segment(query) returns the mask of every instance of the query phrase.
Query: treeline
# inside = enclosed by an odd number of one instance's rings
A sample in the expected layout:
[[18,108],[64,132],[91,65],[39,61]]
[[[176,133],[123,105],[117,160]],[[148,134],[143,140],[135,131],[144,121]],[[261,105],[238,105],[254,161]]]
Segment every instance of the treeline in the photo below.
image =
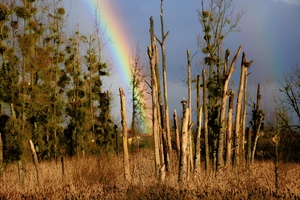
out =
[[1,106],[0,127],[3,149],[4,161],[8,162],[22,159],[30,154],[29,140],[33,141],[40,159],[56,158],[60,155],[73,155],[89,153],[106,152],[113,152],[118,127],[113,121],[110,115],[111,93],[103,90],[103,77],[109,76],[109,68],[101,57],[103,45],[99,33],[98,23],[95,23],[95,33],[87,35],[81,35],[79,27],[69,28],[66,32],[67,22],[66,12],[61,0],[51,1],[19,0],[10,0],[0,3],[0,100]]

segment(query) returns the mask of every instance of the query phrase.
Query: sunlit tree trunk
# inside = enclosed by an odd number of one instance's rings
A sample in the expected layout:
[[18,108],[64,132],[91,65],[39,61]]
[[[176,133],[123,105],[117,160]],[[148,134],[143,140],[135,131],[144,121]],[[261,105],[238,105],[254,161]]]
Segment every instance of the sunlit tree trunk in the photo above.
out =
[[158,54],[158,50],[156,44],[156,38],[154,34],[154,21],[152,17],[150,19],[150,29],[151,45],[148,46],[148,55],[150,63],[151,71],[152,101],[152,121],[153,125],[152,127],[154,142],[155,167],[156,176],[162,180],[163,180],[165,176],[165,172],[160,170],[165,168],[161,166],[160,149],[161,144],[160,137],[160,129],[159,100],[159,88],[157,76]]
[[38,186],[41,187],[40,180],[41,182],[40,177],[40,171],[38,159],[35,148],[34,149],[34,145],[32,141],[33,140],[29,140],[29,142],[30,146],[34,161],[36,171],[37,179]]
[[241,126],[241,157],[244,161],[245,157],[245,145],[246,129],[246,125],[247,107],[247,87],[248,79],[247,68],[245,70],[245,78],[243,94],[243,111],[241,123],[242,123]]
[[233,115],[234,97],[234,91],[231,91],[231,93],[229,97],[229,107],[228,111],[227,126],[227,144],[226,161],[226,165],[228,166],[232,165],[232,152],[233,134],[232,128],[233,122]]
[[[219,123],[220,125],[220,129],[218,141],[218,150],[217,167],[223,167],[224,165],[224,136],[226,132],[226,105],[228,97],[228,85],[231,77],[235,69],[235,64],[238,57],[240,53],[242,47],[240,46],[232,61],[228,73],[225,69],[224,72],[223,78],[224,76],[223,92],[221,105],[220,112],[220,119]],[[229,55],[229,50],[226,51],[225,59],[227,62]]]
[[188,121],[189,115],[189,108],[186,108],[184,112],[183,121],[182,123],[181,136],[182,134],[181,139],[180,156],[179,173],[178,177],[178,181],[181,183],[185,181],[187,179],[188,175],[188,161],[189,163],[188,154],[188,126],[189,119]]
[[193,126],[192,117],[192,92],[191,75],[191,67],[190,52],[191,51],[187,50],[187,59],[188,77],[187,83],[188,85],[188,107],[190,111],[189,114],[188,120],[189,120],[188,140],[188,150],[189,148],[188,157],[189,161],[188,164],[189,168],[188,169],[189,171],[193,171],[194,166],[193,165],[193,150],[192,133],[192,124]]
[[159,39],[158,41],[161,47],[162,61],[163,81],[164,100],[165,118],[164,117],[165,123],[165,127],[166,131],[168,148],[167,149],[168,159],[168,163],[170,163],[170,154],[172,151],[171,137],[170,122],[169,112],[168,99],[167,79],[166,61],[165,44],[166,39],[169,33],[169,30],[165,35],[164,29],[163,10],[163,0],[161,0],[160,11],[161,30],[161,34],[162,40],[160,41]]
[[124,171],[124,176],[126,181],[130,181],[130,173],[129,162],[128,145],[127,129],[126,120],[126,107],[125,96],[124,92],[122,88],[119,88],[120,97],[121,107],[121,121],[123,133],[123,149],[124,155],[123,153]]
[[240,143],[242,131],[241,130],[241,117],[242,99],[244,86],[246,73],[246,68],[249,68],[251,64],[253,61],[248,62],[246,58],[246,54],[243,52],[242,60],[241,65],[241,69],[240,82],[238,92],[236,109],[235,124],[235,160],[234,158],[235,163],[234,164],[238,166],[240,162],[241,152],[241,147]]

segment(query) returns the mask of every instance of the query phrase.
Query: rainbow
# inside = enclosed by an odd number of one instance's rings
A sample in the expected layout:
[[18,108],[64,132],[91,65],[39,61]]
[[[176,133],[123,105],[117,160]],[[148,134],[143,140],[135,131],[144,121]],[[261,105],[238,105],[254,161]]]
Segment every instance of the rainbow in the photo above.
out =
[[[109,0],[86,0],[85,3],[90,15],[92,20],[93,18],[94,20],[95,8],[99,8],[99,14],[102,27],[99,27],[106,31],[104,33],[107,39],[111,41],[109,45],[109,49],[112,56],[113,63],[114,69],[116,69],[118,74],[121,75],[122,79],[118,87],[123,87],[125,91],[129,88],[130,84],[131,74],[130,65],[131,67],[131,58],[134,41],[129,37],[129,33],[124,25],[125,23],[122,22],[122,17],[117,14],[115,5],[113,5],[113,1]],[[149,110],[144,109],[142,112],[146,117],[143,123],[144,130],[149,130],[150,126],[150,121],[148,117]],[[151,103],[150,98],[145,102],[148,108]],[[129,101],[130,98],[127,98],[127,106]]]

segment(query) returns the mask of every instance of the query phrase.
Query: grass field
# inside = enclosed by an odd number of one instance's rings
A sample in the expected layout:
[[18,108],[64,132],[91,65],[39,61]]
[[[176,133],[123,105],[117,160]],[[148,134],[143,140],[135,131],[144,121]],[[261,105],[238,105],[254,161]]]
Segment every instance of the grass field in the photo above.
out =
[[251,166],[249,171],[245,166],[238,169],[220,169],[217,174],[207,174],[203,171],[192,174],[187,182],[183,184],[178,184],[177,180],[178,172],[177,164],[174,162],[164,184],[157,181],[154,175],[154,162],[153,151],[145,149],[133,155],[130,155],[131,181],[126,183],[123,176],[123,167],[122,156],[108,156],[97,157],[90,156],[65,159],[65,172],[63,176],[61,162],[50,161],[40,163],[40,186],[37,184],[36,173],[33,163],[24,163],[24,184],[22,185],[19,180],[17,164],[10,164],[5,167],[0,185],[0,199],[186,199],[184,200],[193,199],[300,199],[300,165],[291,163],[279,164],[279,169],[278,178],[279,188],[276,193],[274,166],[273,162],[269,161],[258,161]]

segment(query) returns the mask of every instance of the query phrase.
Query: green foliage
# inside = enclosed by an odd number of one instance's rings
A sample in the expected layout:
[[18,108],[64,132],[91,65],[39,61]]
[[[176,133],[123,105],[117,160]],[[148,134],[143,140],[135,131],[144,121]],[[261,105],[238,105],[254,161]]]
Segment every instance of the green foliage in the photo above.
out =
[[114,123],[110,115],[110,110],[111,101],[110,94],[107,92],[100,94],[100,100],[98,108],[99,108],[99,115],[95,118],[97,119],[97,123],[95,125],[95,129],[96,143],[99,145],[100,149],[106,153],[109,153],[114,152],[114,143],[118,133],[117,128],[118,128]]
[[[19,73],[15,67],[19,62],[19,61],[18,57],[14,54],[13,50],[9,50],[7,54],[7,61],[4,61],[0,70],[1,77],[0,82],[0,99],[5,102],[15,102],[18,98],[19,94],[18,93],[18,85],[17,85],[19,81]],[[7,88],[11,88],[8,92]]]
[[34,48],[35,36],[31,34],[25,34],[23,35],[18,38],[19,46],[21,49],[23,55],[32,55],[34,52]]
[[29,19],[31,17],[31,13],[29,9],[28,9],[24,6],[19,6],[14,9],[16,10],[14,10],[17,17],[25,19]]
[[[252,108],[252,118],[250,122],[249,122],[252,127],[253,130],[256,131],[258,127],[260,120],[264,120],[265,115],[264,111],[260,109],[258,110],[257,111],[256,105],[257,104],[253,103]],[[261,126],[260,130],[263,130],[264,128],[264,123],[262,123]]]
[[62,7],[61,7],[57,9],[57,13],[60,15],[64,15],[65,13],[65,9]]
[[23,152],[22,147],[22,143],[23,137],[21,133],[20,127],[19,127],[17,119],[10,118],[3,116],[1,116],[1,125],[4,125],[3,135],[4,151],[4,161],[6,162],[10,162],[19,160],[22,156]]
[[0,23],[6,20],[6,19],[8,15],[8,9],[4,4],[0,3]]
[[64,29],[66,20],[65,16],[66,11],[60,0],[53,1],[49,4],[44,2],[37,3],[33,0],[18,0],[8,8],[0,2],[0,101],[8,105],[13,104],[17,119],[8,118],[2,125],[5,129],[1,130],[6,136],[4,143],[6,149],[5,160],[10,161],[17,160],[23,155],[30,155],[28,144],[29,138],[33,141],[40,159],[57,158],[58,155],[72,155],[96,152],[115,152],[115,142],[118,130],[110,115],[111,98],[109,92],[102,93],[102,78],[109,75],[109,70],[107,64],[101,60],[101,44],[100,39],[96,34],[87,36],[80,34],[79,28],[71,33],[72,37],[68,36]]

